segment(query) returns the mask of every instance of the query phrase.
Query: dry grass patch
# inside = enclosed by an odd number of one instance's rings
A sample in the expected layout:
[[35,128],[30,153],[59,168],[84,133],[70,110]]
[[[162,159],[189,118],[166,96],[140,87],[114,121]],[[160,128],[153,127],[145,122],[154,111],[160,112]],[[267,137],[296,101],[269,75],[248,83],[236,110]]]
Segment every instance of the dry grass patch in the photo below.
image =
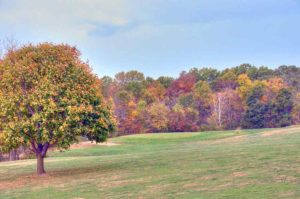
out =
[[287,134],[300,133],[300,127],[298,126],[296,127],[290,127],[283,129],[279,129],[270,131],[262,132],[261,135],[263,137],[267,137],[277,135],[283,135]]
[[233,175],[233,177],[238,178],[239,177],[243,177],[247,176],[247,173],[243,172],[235,172],[231,175]]
[[230,143],[235,142],[239,142],[244,140],[248,137],[244,135],[238,135],[240,136],[235,136],[227,138],[221,139],[220,140],[210,141],[210,143],[217,144]]
[[95,146],[108,146],[106,147],[121,145],[117,143],[108,142],[100,143],[91,142],[89,141],[85,141],[83,142],[76,143],[71,145],[70,149],[74,149],[87,148]]
[[274,177],[274,179],[276,182],[287,183],[297,184],[299,183],[299,179],[297,177],[284,175],[281,175]]
[[0,182],[0,190],[8,190],[14,188],[20,188],[28,185],[37,184],[42,187],[49,184],[49,182],[51,182],[53,181],[53,177],[47,174],[46,175],[40,176],[34,175],[30,175],[19,177],[15,179],[10,181],[6,181]]

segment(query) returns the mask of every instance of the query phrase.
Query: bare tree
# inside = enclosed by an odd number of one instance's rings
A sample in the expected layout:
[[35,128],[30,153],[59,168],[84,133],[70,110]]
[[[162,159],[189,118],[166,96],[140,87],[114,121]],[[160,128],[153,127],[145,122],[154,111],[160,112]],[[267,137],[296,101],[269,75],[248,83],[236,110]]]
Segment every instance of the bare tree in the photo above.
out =
[[12,34],[11,36],[7,37],[4,39],[0,40],[0,59],[7,53],[11,51],[16,50],[20,45],[20,44],[15,38]]
[[224,90],[224,91],[216,93],[213,97],[213,111],[212,118],[211,118],[214,124],[216,124],[218,128],[232,129],[237,128],[240,124],[240,123],[242,116],[243,110],[244,112],[242,101],[239,96],[234,90],[230,89],[229,89]]
[[222,127],[222,115],[224,107],[224,94],[220,92],[216,93],[216,94],[213,99],[213,108],[214,114],[216,118],[216,120],[218,127]]

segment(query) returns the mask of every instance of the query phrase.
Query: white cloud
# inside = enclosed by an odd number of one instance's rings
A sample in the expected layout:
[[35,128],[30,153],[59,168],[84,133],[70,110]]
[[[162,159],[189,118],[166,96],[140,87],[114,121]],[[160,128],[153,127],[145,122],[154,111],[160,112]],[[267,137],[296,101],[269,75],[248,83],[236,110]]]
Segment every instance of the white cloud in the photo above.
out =
[[63,37],[60,39],[72,38],[82,40],[86,39],[89,33],[96,30],[101,34],[98,26],[102,27],[103,32],[109,32],[111,28],[120,27],[126,27],[130,22],[130,8],[124,1],[120,0],[109,1],[103,0],[98,1],[94,0],[53,0],[49,1],[37,0],[32,0],[8,1],[1,2],[0,7],[0,24],[4,26],[5,25],[11,29],[26,31],[36,35],[43,34],[51,34],[52,37],[57,36]]

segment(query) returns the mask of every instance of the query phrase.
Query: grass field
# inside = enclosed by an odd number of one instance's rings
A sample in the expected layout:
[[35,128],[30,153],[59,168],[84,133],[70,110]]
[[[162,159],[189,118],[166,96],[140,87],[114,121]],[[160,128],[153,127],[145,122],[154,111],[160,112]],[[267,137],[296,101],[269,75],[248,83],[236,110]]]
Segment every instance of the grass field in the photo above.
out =
[[46,199],[61,198],[79,199],[102,198],[273,198],[300,198],[300,127],[289,127],[291,128],[238,131],[162,134],[134,135],[110,139],[109,142],[120,144],[111,146],[92,146],[75,149],[65,152],[52,151],[46,161],[47,176],[39,178],[35,176],[35,160],[29,160],[0,163],[0,198],[40,198]]

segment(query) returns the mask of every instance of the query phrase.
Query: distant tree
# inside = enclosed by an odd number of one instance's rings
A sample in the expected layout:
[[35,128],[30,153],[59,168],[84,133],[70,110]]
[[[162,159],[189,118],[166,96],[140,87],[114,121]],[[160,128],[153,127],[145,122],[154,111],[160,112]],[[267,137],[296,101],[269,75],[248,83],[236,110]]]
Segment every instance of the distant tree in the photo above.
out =
[[145,83],[145,79],[144,74],[134,70],[134,71],[125,72],[121,72],[115,75],[115,82],[119,85],[120,89],[119,87],[120,90],[125,90],[132,93],[134,96],[134,97],[138,98],[142,96],[144,92],[146,87]]
[[257,68],[255,66],[245,63],[243,64],[242,64],[233,68],[232,68],[234,72],[236,75],[237,76],[241,75],[242,74],[247,74],[248,76],[249,71],[257,70]]
[[178,102],[182,107],[187,108],[189,107],[193,107],[195,103],[193,96],[191,93],[187,93],[189,94],[183,94],[178,97]]
[[167,106],[162,103],[157,102],[152,104],[146,109],[145,110],[144,115],[145,113],[145,128],[146,128],[148,132],[160,132],[167,131],[168,125],[168,120],[169,110]]
[[238,85],[239,85],[237,89],[240,96],[244,101],[246,97],[250,90],[254,86],[251,80],[248,76],[247,74],[240,74],[237,79],[237,81]]
[[214,91],[221,91],[229,88],[231,89],[235,89],[238,85],[236,80],[238,75],[235,73],[234,69],[225,69],[220,75],[217,80],[213,83],[212,87]]
[[144,74],[137,71],[122,72],[117,74],[113,80],[107,77],[102,77],[102,91],[107,99],[114,98],[114,111],[117,119],[120,134],[124,134],[157,131],[161,131],[151,126],[151,116],[155,117],[149,109],[163,104],[167,107],[168,117],[168,131],[188,131],[216,129],[234,129],[241,126],[244,128],[252,128],[275,127],[284,122],[280,122],[282,114],[279,110],[278,97],[281,89],[288,89],[292,94],[293,107],[290,116],[287,120],[291,120],[292,124],[300,124],[300,116],[299,112],[300,108],[300,83],[299,79],[300,71],[299,67],[293,66],[282,66],[274,70],[264,66],[257,67],[248,63],[221,70],[207,67],[201,68],[192,68],[188,72],[183,71],[178,78],[163,76],[156,79],[149,77],[145,78]]
[[196,77],[196,81],[204,81],[211,85],[212,85],[213,82],[216,81],[220,74],[220,72],[216,69],[210,68],[204,67],[206,68],[196,69],[198,68],[193,68],[188,72],[193,73],[194,73]]
[[198,118],[198,123],[200,126],[206,124],[207,124],[207,120],[211,114],[212,111],[213,95],[212,91],[209,85],[206,81],[198,81],[193,88],[192,92],[194,104],[195,109],[197,110],[199,114],[198,113],[199,120]]
[[164,98],[166,91],[165,87],[159,82],[157,81],[155,81],[148,85],[148,86],[145,93],[144,91],[144,96],[141,98],[144,98],[147,103],[149,104],[156,101],[162,101]]
[[296,93],[293,98],[293,107],[291,115],[292,113],[292,124],[300,124],[300,93]]
[[233,129],[240,127],[243,113],[244,115],[244,108],[242,100],[238,94],[237,91],[230,89],[226,89],[226,90],[222,92],[216,93],[213,96],[213,111],[211,116],[209,120],[211,124],[210,126],[214,127],[215,126],[219,129]]
[[115,115],[118,121],[118,126],[119,126],[118,130],[120,130],[120,124],[124,123],[122,121],[126,120],[127,116],[127,111],[129,102],[132,101],[133,101],[133,96],[130,92],[123,90],[121,90],[116,93],[115,92],[114,99],[114,106],[115,104],[114,111]]
[[4,38],[6,39],[0,40],[0,62],[1,60],[5,55],[6,54],[17,49],[20,45],[20,43],[12,36],[8,37]]
[[132,70],[134,71],[123,72],[117,73],[115,76],[115,80],[116,80],[118,84],[123,85],[125,85],[129,83],[136,82],[140,82],[140,83],[144,81],[145,79],[144,74],[138,71]]
[[288,126],[292,124],[292,117],[291,113],[293,108],[293,104],[292,93],[287,89],[284,88],[280,90],[276,98],[275,99],[272,118],[274,121],[274,125],[277,127],[283,127]]
[[134,71],[122,72],[116,74],[110,89],[112,90],[111,96],[114,102],[114,112],[117,120],[118,128],[118,134],[121,135],[128,134],[139,133],[143,132],[143,125],[140,120],[140,112],[137,111],[138,107],[138,102],[143,99],[145,102],[155,100],[146,90],[148,85],[152,84],[155,80],[149,77],[145,78],[144,74],[138,71],[132,70]]
[[218,127],[220,129],[222,129],[223,125],[223,121],[225,105],[225,95],[221,92],[217,92],[219,93],[215,93],[213,97],[213,112],[210,118],[210,120],[213,120],[214,125]]
[[134,134],[141,133],[144,131],[143,128],[143,124],[141,120],[140,113],[138,110],[138,105],[135,101],[131,100],[125,106],[121,108],[122,113],[124,113],[125,114],[121,117],[117,117],[119,118],[118,123],[118,130],[120,130],[121,134],[119,135],[130,134]]
[[265,81],[264,80],[265,88],[265,100],[271,102],[275,99],[280,90],[284,88],[287,88],[287,86],[284,82],[282,78],[276,77],[272,78],[271,78]]
[[[2,62],[2,60],[6,54],[15,50],[20,46],[19,42],[12,36],[8,37],[4,38],[6,39],[0,40],[0,66]],[[16,149],[12,149],[9,153],[9,160],[11,161],[18,160],[19,158],[18,150]]]
[[275,74],[282,78],[287,85],[297,92],[299,92],[300,90],[300,68],[292,65],[290,66],[282,65],[284,66],[281,66],[275,70]]
[[247,72],[248,76],[252,79],[250,80],[264,80],[274,77],[275,75],[274,71],[265,66],[260,66],[262,67],[256,68],[256,67],[252,69]]
[[191,92],[194,85],[195,85],[196,81],[196,77],[194,73],[190,73],[182,72],[180,75],[180,77],[172,82],[172,84],[168,87],[167,94],[168,96],[173,97],[178,97],[180,94],[187,93]]
[[1,131],[0,136],[0,142],[1,150],[5,151],[9,151],[23,145],[29,146],[36,155],[37,161],[37,174],[41,175],[45,173],[44,164],[44,159],[50,146],[55,146],[62,149],[67,149],[73,142],[77,140],[77,136],[82,135],[93,141],[100,142],[105,141],[109,133],[113,130],[114,124],[112,115],[108,106],[103,100],[100,91],[100,82],[98,78],[92,74],[91,70],[87,63],[82,62],[79,57],[80,53],[76,48],[65,45],[56,45],[48,43],[34,45],[28,45],[16,50],[12,50],[4,57],[3,62],[0,67],[0,127]]
[[247,98],[246,105],[247,103],[247,109],[243,119],[242,126],[245,128],[262,128],[266,126],[266,116],[270,109],[270,105],[268,104],[263,103],[262,100],[264,93],[264,87],[262,86],[255,86],[250,92]]
[[145,82],[145,86],[148,86],[154,83],[155,81],[155,79],[151,77],[146,77],[145,81],[143,82]]
[[112,78],[108,76],[105,76],[101,78],[101,87],[102,93],[105,98],[109,98],[112,94],[111,88],[112,89],[113,80]]
[[169,131],[174,132],[191,132],[199,130],[199,125],[197,124],[198,118],[198,112],[194,109],[190,107],[186,108],[185,108],[179,104],[176,104],[172,109],[169,114]]
[[165,76],[162,76],[157,79],[157,80],[160,84],[164,86],[165,89],[169,87],[174,80],[174,78]]

